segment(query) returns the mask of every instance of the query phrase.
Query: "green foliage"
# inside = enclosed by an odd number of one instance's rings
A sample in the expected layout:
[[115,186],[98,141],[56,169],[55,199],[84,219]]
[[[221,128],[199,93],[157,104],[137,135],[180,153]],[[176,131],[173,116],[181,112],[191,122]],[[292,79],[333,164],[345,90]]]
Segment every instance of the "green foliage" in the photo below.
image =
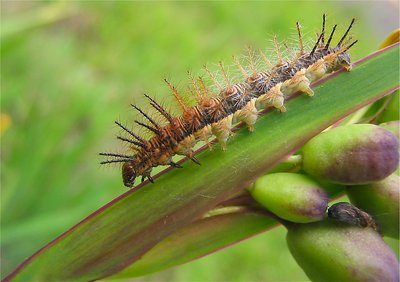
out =
[[[198,159],[208,165],[199,167],[191,162],[184,162],[182,170],[172,170],[159,176],[154,184],[150,184],[131,190],[102,208],[66,233],[33,257],[15,276],[14,281],[23,281],[29,278],[40,280],[80,279],[91,280],[108,276],[121,269],[121,266],[134,262],[161,240],[189,224],[222,201],[237,193],[291,153],[297,150],[309,139],[334,123],[363,106],[379,99],[390,93],[396,87],[398,72],[396,61],[398,60],[398,45],[357,64],[352,73],[334,74],[322,84],[314,87],[316,95],[313,99],[303,96],[296,97],[286,103],[288,110],[284,115],[276,111],[271,111],[260,118],[253,133],[247,135],[245,127],[238,130],[235,138],[230,142],[229,151],[225,152],[217,148],[212,151],[203,151],[197,155]],[[377,71],[381,75],[366,83],[364,78]],[[331,107],[333,98],[338,103]],[[228,237],[222,244],[229,244]],[[359,88],[352,87],[355,82]],[[281,140],[285,140],[283,146]]]

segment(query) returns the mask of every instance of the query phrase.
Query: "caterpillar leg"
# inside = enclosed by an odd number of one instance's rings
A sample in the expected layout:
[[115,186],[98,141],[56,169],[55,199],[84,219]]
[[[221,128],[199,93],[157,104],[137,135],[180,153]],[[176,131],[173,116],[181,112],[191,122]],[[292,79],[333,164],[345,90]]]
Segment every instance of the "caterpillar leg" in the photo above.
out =
[[309,96],[313,96],[314,94],[313,90],[310,87],[310,80],[307,78],[306,73],[306,69],[302,69],[296,73],[292,78],[284,82],[281,89],[284,94],[287,95],[300,91],[308,95]]
[[319,59],[318,61],[311,65],[306,69],[305,75],[308,79],[311,82],[315,81],[323,77],[327,72],[327,67],[326,63],[324,59]]
[[257,99],[253,99],[248,102],[244,108],[235,113],[236,119],[239,121],[243,121],[247,126],[249,131],[252,132],[254,129],[254,124],[256,123],[258,116],[258,112],[255,104]]
[[173,167],[178,168],[183,168],[181,165],[172,161],[171,160],[169,164]]
[[282,84],[283,83],[278,83],[273,87],[265,94],[262,95],[257,98],[257,100],[261,105],[265,107],[272,106],[279,110],[281,112],[286,112],[286,109],[284,105],[285,98],[284,100],[284,95],[281,90]]
[[200,161],[194,156],[193,155],[190,159],[195,163],[199,165],[201,165]]
[[218,122],[214,123],[211,125],[212,129],[212,132],[216,137],[221,146],[222,150],[226,151],[226,144],[228,139],[232,134],[232,130],[231,132],[232,127],[232,123],[233,115],[229,115],[229,116],[223,119]]
[[141,176],[141,181],[142,183],[145,179],[146,178],[152,183],[154,183],[154,180],[151,175],[151,169],[150,169],[146,171],[141,175],[142,177]]

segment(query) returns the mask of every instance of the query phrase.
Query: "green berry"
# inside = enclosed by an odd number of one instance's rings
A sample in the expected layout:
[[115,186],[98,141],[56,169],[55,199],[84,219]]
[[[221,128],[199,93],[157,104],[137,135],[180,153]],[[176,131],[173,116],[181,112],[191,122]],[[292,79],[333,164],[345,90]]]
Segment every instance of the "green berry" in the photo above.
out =
[[305,175],[290,173],[276,173],[266,175],[258,179],[249,190],[254,199],[263,206],[281,218],[289,221],[301,223],[312,222],[323,219],[326,211],[328,200],[327,192],[321,188],[319,184],[309,177]]
[[306,224],[294,224],[288,226],[287,243],[291,253],[297,262],[312,281],[399,281],[398,261],[392,250],[387,246],[378,233],[371,228],[362,228],[346,224],[329,219],[318,222]]
[[399,141],[391,132],[378,126],[367,124],[355,124],[335,128],[319,135],[312,139],[304,146],[302,151],[303,157],[303,169],[308,173],[314,176],[326,179],[335,183],[348,184],[363,184],[381,180],[395,171],[399,163]]
[[383,180],[365,185],[357,186],[351,186],[347,188],[347,193],[352,203],[371,214],[378,224],[381,232],[384,235],[395,238],[399,238],[399,220],[400,182],[400,177],[394,174],[393,174]]

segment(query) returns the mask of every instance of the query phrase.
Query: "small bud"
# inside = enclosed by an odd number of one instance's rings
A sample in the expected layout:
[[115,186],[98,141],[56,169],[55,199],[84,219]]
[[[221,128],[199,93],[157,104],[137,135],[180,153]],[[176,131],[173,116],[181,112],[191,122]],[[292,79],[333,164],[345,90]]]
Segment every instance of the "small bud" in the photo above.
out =
[[373,216],[380,227],[380,230],[383,235],[399,239],[399,220],[400,182],[400,177],[394,174],[393,174],[383,180],[365,185],[357,186],[349,186],[347,189],[347,193],[352,203],[366,211]]
[[312,281],[399,281],[398,261],[394,253],[385,243],[378,233],[371,228],[362,228],[345,224],[341,222],[334,221],[330,219],[318,222],[306,224],[298,224],[288,225],[287,242],[290,251],[297,262]]
[[328,212],[328,217],[329,217],[337,221],[345,223],[351,225],[362,227],[364,228],[369,227],[373,228],[375,231],[379,231],[377,226],[373,218],[367,213],[353,205],[349,203],[345,202],[339,202],[329,207]]
[[328,200],[327,192],[321,188],[319,184],[305,175],[290,173],[276,173],[266,175],[258,179],[249,190],[254,199],[267,209],[283,219],[294,222],[303,223],[317,221],[323,219],[326,211]]
[[354,124],[335,128],[319,135],[309,141],[303,148],[303,169],[308,173],[314,176],[321,177],[336,183],[349,184],[363,184],[381,180],[395,171],[399,163],[399,141],[392,133],[387,130],[377,126],[369,124]]

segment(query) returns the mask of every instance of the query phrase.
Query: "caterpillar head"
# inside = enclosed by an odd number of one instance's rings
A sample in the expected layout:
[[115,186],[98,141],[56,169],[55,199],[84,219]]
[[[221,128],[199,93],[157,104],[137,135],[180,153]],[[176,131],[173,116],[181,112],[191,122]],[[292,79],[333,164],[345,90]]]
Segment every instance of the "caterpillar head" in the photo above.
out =
[[123,182],[126,187],[132,187],[134,184],[135,179],[137,175],[137,173],[132,162],[125,162],[122,167],[122,174]]
[[347,71],[351,71],[352,67],[351,60],[349,53],[345,52],[338,54],[337,58],[337,62],[339,66],[343,68]]
[[333,49],[330,54],[329,54],[324,57],[324,61],[327,67],[329,73],[330,72],[335,71],[340,69],[343,68],[347,71],[351,71],[352,67],[350,56],[347,52],[343,52],[337,51]]

